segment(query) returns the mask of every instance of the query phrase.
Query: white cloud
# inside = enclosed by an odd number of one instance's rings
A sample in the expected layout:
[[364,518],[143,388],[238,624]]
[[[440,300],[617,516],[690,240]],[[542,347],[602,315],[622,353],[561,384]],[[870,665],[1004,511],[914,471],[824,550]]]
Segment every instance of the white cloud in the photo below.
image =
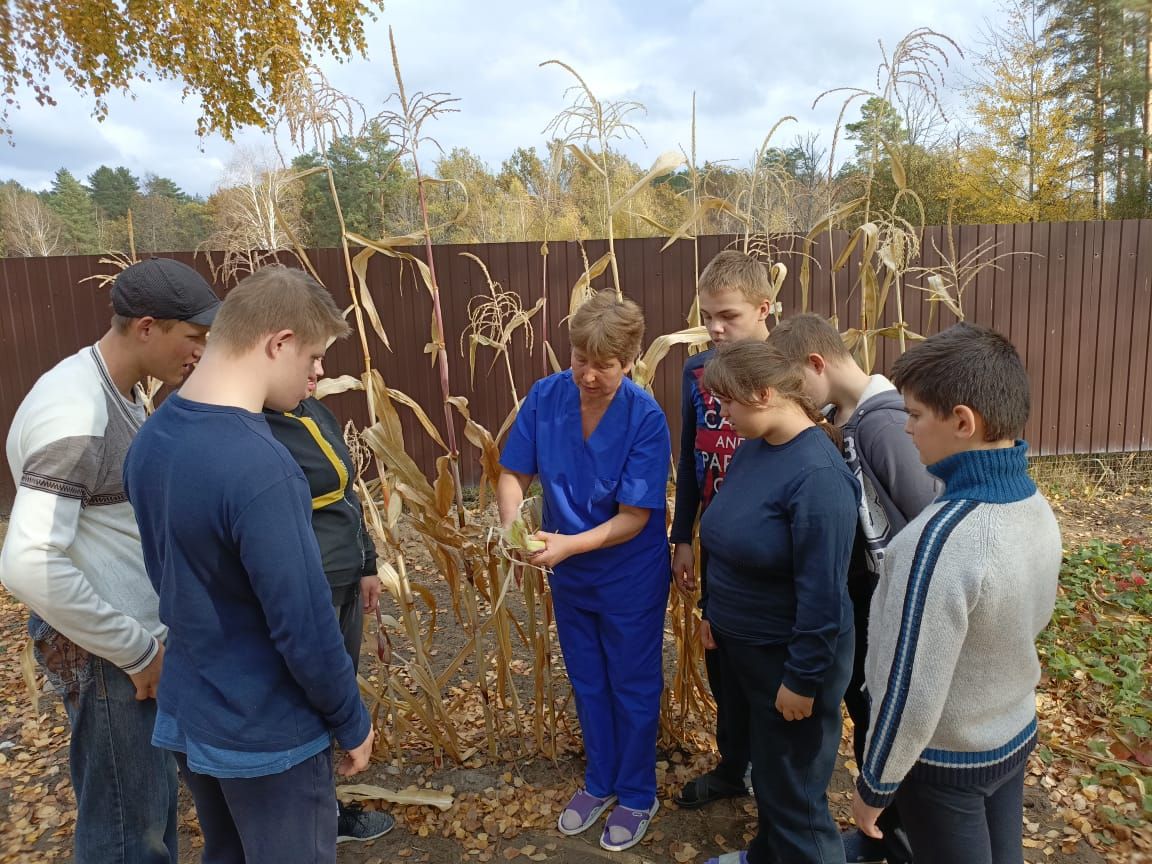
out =
[[[362,101],[374,114],[394,87],[386,26],[394,26],[407,91],[447,91],[460,98],[459,113],[444,116],[431,131],[444,147],[466,146],[495,167],[518,146],[543,145],[545,124],[563,107],[571,76],[556,67],[539,68],[539,62],[556,57],[572,64],[603,99],[640,99],[650,110],[636,121],[648,145],[635,141],[621,145],[630,156],[645,165],[661,151],[689,144],[691,93],[696,92],[698,153],[702,159],[747,161],[777,118],[790,113],[800,121],[781,130],[778,142],[787,143],[794,134],[819,129],[828,144],[840,101],[831,96],[814,111],[809,106],[821,91],[838,86],[874,87],[880,38],[890,51],[902,35],[920,23],[972,44],[982,17],[993,13],[995,0],[974,0],[961,6],[942,0],[925,0],[913,9],[894,0],[864,5],[840,0],[800,7],[732,0],[669,0],[663,3],[598,0],[567,0],[541,4],[496,0],[481,5],[457,0],[390,0],[377,22],[369,26],[369,60],[321,63],[334,85]],[[64,79],[50,82],[60,106],[41,109],[30,96],[12,117],[16,146],[0,153],[0,179],[11,177],[33,188],[44,188],[61,165],[82,178],[101,164],[126,165],[136,174],[151,172],[170,177],[190,193],[211,193],[233,147],[218,136],[196,138],[197,104],[183,100],[179,84],[158,81],[139,86],[135,99],[111,97],[109,119],[100,125],[90,117],[91,102],[68,90]],[[245,130],[238,143],[255,144],[262,138],[257,130]]]

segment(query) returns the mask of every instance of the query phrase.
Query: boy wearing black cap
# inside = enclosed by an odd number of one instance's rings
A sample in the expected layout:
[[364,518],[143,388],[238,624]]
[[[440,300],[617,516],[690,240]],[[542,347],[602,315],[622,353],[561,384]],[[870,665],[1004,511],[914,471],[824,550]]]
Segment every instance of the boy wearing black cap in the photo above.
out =
[[7,456],[18,488],[0,561],[0,581],[31,610],[29,629],[38,661],[61,696],[71,725],[70,769],[77,800],[75,862],[177,862],[176,768],[170,753],[151,747],[156,689],[163,661],[166,630],[159,620],[158,599],[145,571],[136,519],[123,489],[122,468],[127,448],[146,417],[138,384],[149,376],[178,387],[197,362],[220,301],[206,281],[193,269],[174,260],[152,258],[123,269],[112,286],[113,325],[100,341],[61,361],[38,380],[17,411],[7,441]]

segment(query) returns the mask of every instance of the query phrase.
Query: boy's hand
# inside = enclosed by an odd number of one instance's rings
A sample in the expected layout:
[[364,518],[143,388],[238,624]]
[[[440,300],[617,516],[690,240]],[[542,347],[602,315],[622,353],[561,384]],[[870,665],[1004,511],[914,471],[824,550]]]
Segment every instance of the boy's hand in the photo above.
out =
[[782,714],[785,720],[791,721],[805,719],[812,715],[814,703],[814,697],[805,697],[798,695],[782,684],[779,688],[775,704],[776,709]]
[[700,637],[703,648],[707,650],[716,650],[717,644],[711,630],[710,624],[707,619],[702,619],[700,623]]
[[677,587],[685,594],[692,594],[696,588],[695,564],[693,546],[689,543],[677,543],[674,547],[672,562],[672,570]]
[[883,833],[878,827],[876,823],[884,809],[870,806],[864,802],[858,793],[853,796],[852,809],[854,819],[859,830],[868,837],[879,840],[883,837]]
[[363,603],[363,610],[367,613],[373,613],[378,609],[382,586],[381,581],[377,575],[361,577],[360,584],[360,591]]
[[152,661],[142,670],[129,676],[136,688],[135,698],[139,701],[143,701],[156,698],[162,669],[165,650],[163,642],[157,641],[158,649]]
[[343,776],[349,776],[361,772],[368,766],[376,734],[374,729],[370,728],[367,736],[363,742],[354,749],[345,753],[336,772]]

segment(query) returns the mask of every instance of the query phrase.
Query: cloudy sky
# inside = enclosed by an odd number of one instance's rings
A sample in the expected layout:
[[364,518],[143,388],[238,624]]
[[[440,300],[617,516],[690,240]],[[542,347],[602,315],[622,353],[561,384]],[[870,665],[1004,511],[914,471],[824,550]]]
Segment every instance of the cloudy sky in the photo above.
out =
[[[875,89],[880,39],[889,49],[914,27],[929,27],[952,36],[968,53],[978,45],[981,27],[999,14],[997,0],[921,0],[911,3],[893,0],[768,3],[743,0],[546,0],[535,2],[508,0],[390,0],[368,32],[369,57],[346,63],[320,62],[334,85],[359,99],[374,114],[394,87],[388,55],[387,26],[394,28],[408,90],[447,91],[459,99],[459,113],[444,117],[430,130],[444,147],[467,146],[496,169],[516,146],[543,145],[545,125],[564,106],[569,77],[558,67],[538,68],[541,61],[560,58],[578,69],[601,99],[631,99],[645,104],[648,113],[635,122],[644,138],[622,146],[637,162],[648,163],[661,152],[689,145],[692,92],[696,93],[699,158],[747,163],[774,122],[788,113],[798,117],[773,140],[788,144],[795,134],[818,130],[827,145],[841,99],[830,97],[813,111],[812,100],[825,89],[847,86]],[[102,163],[168,176],[190,193],[208,194],[216,187],[235,145],[217,137],[196,137],[197,102],[184,102],[176,82],[138,85],[132,97],[111,99],[109,117],[101,123],[91,119],[91,101],[70,92],[62,79],[50,83],[59,106],[43,109],[28,95],[13,115],[14,147],[0,143],[0,179],[12,178],[34,189],[47,188],[57,168],[66,167],[82,179]],[[261,133],[247,130],[236,139],[245,146],[261,146]],[[948,79],[970,71],[965,61],[953,54]]]

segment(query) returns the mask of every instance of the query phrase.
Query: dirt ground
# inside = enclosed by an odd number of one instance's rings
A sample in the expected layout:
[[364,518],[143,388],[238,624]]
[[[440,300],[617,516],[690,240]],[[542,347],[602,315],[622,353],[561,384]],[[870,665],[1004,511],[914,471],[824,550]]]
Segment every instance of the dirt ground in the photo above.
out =
[[[623,854],[601,851],[596,829],[576,838],[563,837],[554,827],[561,808],[582,777],[583,764],[570,707],[555,760],[534,756],[491,759],[484,752],[482,735],[475,741],[481,748],[462,766],[443,762],[438,768],[427,750],[405,752],[403,764],[381,760],[351,781],[397,790],[412,786],[453,793],[453,807],[443,812],[424,806],[392,807],[400,825],[390,834],[373,843],[340,845],[338,859],[345,864],[380,864],[384,862],[547,861],[574,864],[612,860],[626,864],[663,861],[702,862],[720,852],[743,848],[756,829],[755,808],[750,798],[728,800],[697,811],[679,811],[671,800],[684,781],[710,766],[715,758],[709,746],[660,753],[659,771],[661,808],[643,844]],[[0,724],[0,862],[33,862],[69,859],[74,803],[67,775],[67,724],[60,701],[51,693],[42,693],[38,711],[33,709],[21,672],[25,612],[5,592],[0,592],[0,686],[5,706]],[[1038,760],[1033,761],[1026,791],[1025,833],[1026,861],[1074,864],[1137,860],[1128,852],[1106,858],[1069,830],[1053,802],[1055,783]],[[1089,501],[1054,500],[1068,548],[1091,538],[1149,540],[1150,496],[1133,495]],[[829,793],[833,814],[847,827],[853,766],[846,736],[840,765]],[[192,804],[185,791],[182,804],[181,862],[199,861],[198,835]],[[446,588],[425,566],[423,577],[447,610]],[[453,654],[452,641],[446,636],[438,650]],[[697,740],[707,741],[707,729],[700,728]],[[412,548],[410,560],[419,561],[422,553]],[[0,542],[7,526],[0,517]]]

